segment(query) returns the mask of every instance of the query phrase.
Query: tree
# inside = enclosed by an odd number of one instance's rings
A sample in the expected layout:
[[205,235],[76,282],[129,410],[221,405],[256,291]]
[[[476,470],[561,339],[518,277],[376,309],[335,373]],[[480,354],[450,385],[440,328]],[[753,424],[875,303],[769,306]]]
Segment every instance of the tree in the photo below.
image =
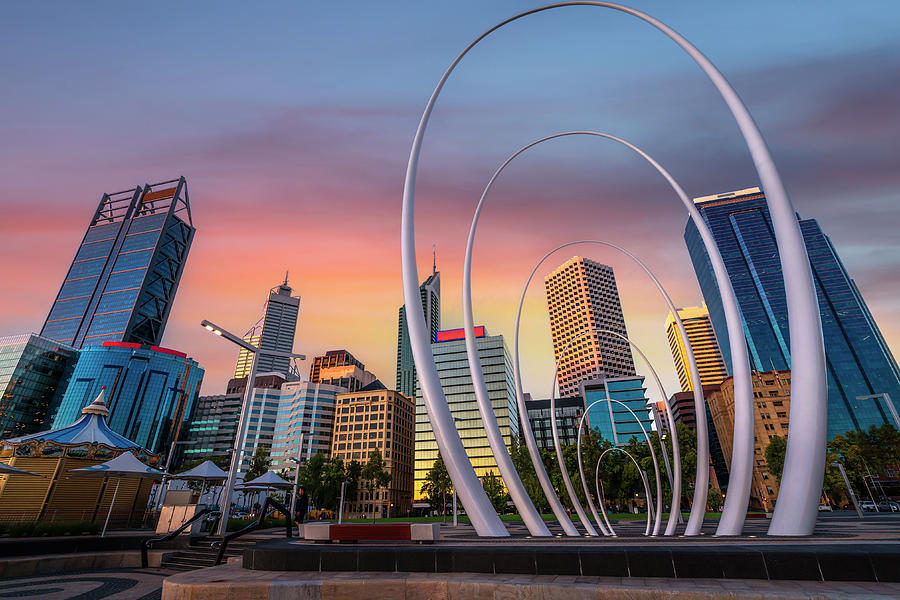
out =
[[482,484],[485,492],[495,511],[499,513],[505,510],[509,496],[500,478],[491,471],[483,477]]
[[385,462],[379,449],[375,449],[370,454],[366,465],[362,467],[360,477],[366,481],[367,488],[371,491],[374,489],[386,487],[391,481],[392,477],[391,473],[387,471]]
[[783,436],[775,436],[770,438],[770,442],[765,451],[765,458],[768,465],[768,472],[776,477],[776,480],[780,483],[783,470],[787,443],[787,438]]
[[708,493],[707,505],[710,510],[716,512],[720,510],[724,503],[724,500],[722,492],[719,488],[710,487]]
[[442,459],[438,458],[434,463],[432,468],[428,472],[422,485],[422,492],[425,496],[433,508],[439,501],[442,508],[442,514],[446,516],[446,497],[452,493],[452,483],[448,472]]
[[544,494],[533,465],[530,456],[528,449],[524,442],[517,437],[512,439],[510,450],[512,461],[515,468],[529,497],[534,505],[539,511],[543,511],[549,508],[549,503]]
[[259,445],[256,448],[250,462],[250,466],[244,477],[244,481],[247,482],[251,481],[265,474],[268,470],[271,463],[268,450],[263,446]]

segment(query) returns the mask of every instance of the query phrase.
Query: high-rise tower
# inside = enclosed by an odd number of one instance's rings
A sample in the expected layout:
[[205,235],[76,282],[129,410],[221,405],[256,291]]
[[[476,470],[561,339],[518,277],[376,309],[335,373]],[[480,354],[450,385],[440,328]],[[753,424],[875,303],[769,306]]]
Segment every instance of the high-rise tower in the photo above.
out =
[[195,231],[192,222],[186,180],[182,177],[178,179],[103,195],[41,332],[41,336],[78,348],[102,344],[107,341],[156,345],[160,343]]
[[[678,315],[681,319],[697,364],[702,386],[720,384],[728,375],[707,308],[703,307],[677,308]],[[686,347],[673,315],[670,311],[665,323],[666,332],[682,391],[687,392],[693,390],[687,359]]]
[[[293,347],[301,297],[292,295],[293,290],[288,284],[287,273],[282,284],[271,289],[262,316],[257,324],[243,337],[261,349],[289,353],[293,351]],[[288,375],[290,371],[290,358],[263,355],[258,358],[257,373],[278,372]],[[248,350],[240,349],[235,371],[235,378],[245,377],[249,376],[253,357]]]
[[[888,393],[892,399],[900,399],[900,370],[854,282],[850,277],[830,240],[813,219],[798,219],[805,242],[818,298],[825,346],[828,390],[828,438],[848,431],[893,422],[883,402],[870,399],[856,400],[861,396]],[[722,255],[736,295],[747,340],[752,370],[761,372],[790,369],[790,344],[786,301],[781,267],[766,199],[758,187],[694,199],[695,204],[710,228]],[[708,256],[692,221],[688,221],[684,236],[726,365],[731,370],[731,358],[722,303]]]
[[[404,305],[399,308],[397,358],[396,390],[411,398],[415,398],[417,382],[415,366],[411,348]],[[426,324],[429,330],[431,342],[434,342],[436,333],[441,329],[440,302],[440,273],[436,269],[436,259],[434,259],[432,273],[420,286],[420,293]]]
[[625,340],[608,333],[585,333],[594,330],[611,331],[627,337],[627,333],[613,269],[607,266],[576,255],[545,278],[555,360],[559,362],[559,393],[561,397],[581,395],[579,383],[594,379],[632,376],[636,374],[630,346]]

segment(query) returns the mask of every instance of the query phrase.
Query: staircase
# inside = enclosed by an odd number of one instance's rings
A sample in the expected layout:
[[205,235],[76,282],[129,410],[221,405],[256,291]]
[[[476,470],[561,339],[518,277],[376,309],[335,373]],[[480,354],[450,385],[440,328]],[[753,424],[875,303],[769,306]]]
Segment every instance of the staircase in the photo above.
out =
[[[203,538],[192,538],[188,548],[175,551],[164,555],[160,566],[166,569],[182,571],[188,571],[215,566],[215,561],[219,548],[211,548],[212,543],[222,538],[206,537]],[[227,562],[229,558],[242,556],[244,550],[255,545],[260,540],[250,538],[245,540],[239,539],[230,541],[223,558],[223,564]]]

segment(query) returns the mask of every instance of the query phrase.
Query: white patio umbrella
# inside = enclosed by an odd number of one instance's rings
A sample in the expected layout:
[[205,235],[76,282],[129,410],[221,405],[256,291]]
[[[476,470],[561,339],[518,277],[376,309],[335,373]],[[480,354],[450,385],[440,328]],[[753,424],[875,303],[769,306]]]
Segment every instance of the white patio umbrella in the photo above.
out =
[[13,475],[28,475],[42,477],[47,478],[44,476],[39,474],[24,470],[8,465],[4,463],[0,463],[0,474]]
[[69,471],[70,476],[81,477],[117,477],[117,482],[101,536],[104,537],[122,478],[161,479],[165,474],[142,463],[130,452],[126,452],[109,461],[103,463]]
[[265,490],[268,496],[271,488],[290,488],[293,484],[285,480],[272,471],[267,471],[265,474],[251,481],[242,484],[243,489],[248,490],[256,490],[258,491]]
[[199,480],[203,481],[200,495],[202,497],[205,491],[207,482],[213,480],[223,480],[227,479],[227,473],[212,462],[212,461],[208,460],[192,468],[187,471],[171,476],[172,479]]

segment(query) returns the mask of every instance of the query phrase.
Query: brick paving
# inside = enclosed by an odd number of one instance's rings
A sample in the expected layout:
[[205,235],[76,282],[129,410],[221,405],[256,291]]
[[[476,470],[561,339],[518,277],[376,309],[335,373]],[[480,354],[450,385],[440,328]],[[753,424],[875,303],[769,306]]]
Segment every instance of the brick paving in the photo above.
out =
[[177,571],[158,569],[113,569],[100,571],[69,573],[5,579],[0,582],[0,600],[11,598],[38,598],[42,600],[97,600],[101,599],[122,600],[157,600],[161,598],[163,580]]

